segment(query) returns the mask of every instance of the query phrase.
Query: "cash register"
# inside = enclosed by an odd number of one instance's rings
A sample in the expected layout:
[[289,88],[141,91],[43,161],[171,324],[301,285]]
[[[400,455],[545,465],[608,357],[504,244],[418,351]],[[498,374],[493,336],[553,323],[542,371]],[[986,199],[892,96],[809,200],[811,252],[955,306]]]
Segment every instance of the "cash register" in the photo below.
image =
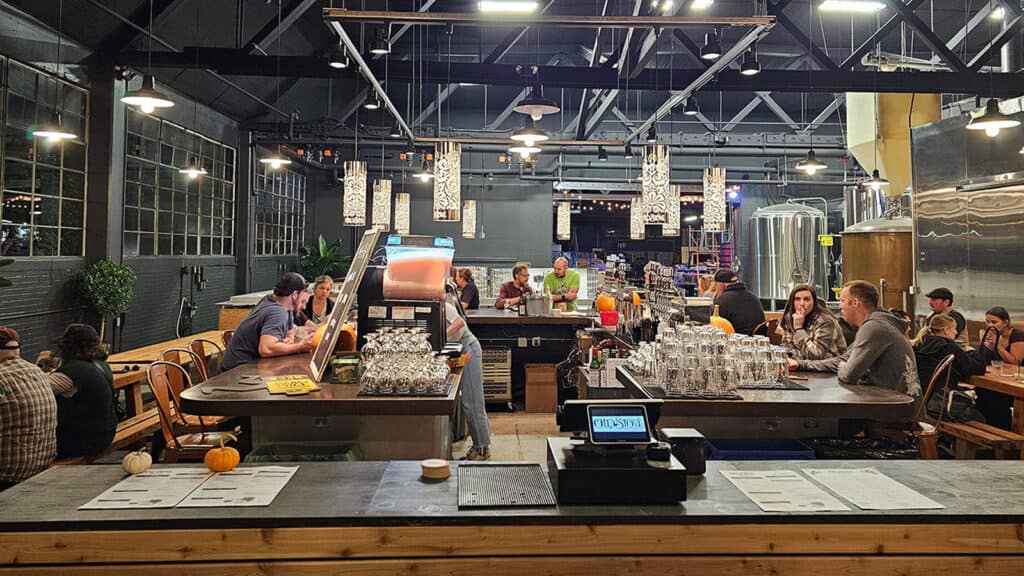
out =
[[653,433],[662,405],[662,400],[569,400],[563,405],[559,420],[560,430],[573,433],[571,437],[548,437],[547,458],[549,480],[560,504],[674,504],[686,499],[686,469],[672,454],[669,445],[655,440]]

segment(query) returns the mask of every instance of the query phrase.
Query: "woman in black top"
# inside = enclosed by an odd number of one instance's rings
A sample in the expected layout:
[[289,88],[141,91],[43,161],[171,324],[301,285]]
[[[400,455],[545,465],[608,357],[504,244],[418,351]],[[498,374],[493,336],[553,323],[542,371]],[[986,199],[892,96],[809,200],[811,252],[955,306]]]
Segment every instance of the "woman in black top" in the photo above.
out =
[[315,324],[319,324],[328,318],[331,315],[335,302],[328,297],[334,284],[333,279],[327,275],[320,275],[315,280],[313,294],[305,306],[305,316]]
[[[992,307],[985,315],[987,328],[982,340],[980,351],[986,362],[999,361],[1019,366],[1024,362],[1024,331],[1013,327],[1010,322],[1010,317],[1006,309],[1001,307]],[[1014,400],[1009,395],[977,387],[978,400],[977,407],[985,414],[987,424],[1008,430],[1011,426],[1012,418],[1011,408]]]
[[58,416],[57,427],[57,459],[102,453],[113,441],[118,421],[118,411],[112,371],[105,361],[107,354],[95,330],[90,326],[82,324],[72,324],[67,327],[59,345],[62,365],[54,372],[50,373],[50,382],[56,396]]
[[473,278],[472,272],[467,268],[463,268],[458,271],[458,275],[456,278],[456,282],[459,288],[460,295],[459,299],[464,310],[474,310],[479,309],[480,303],[479,292]]
[[[921,389],[925,390],[937,367],[948,355],[953,354],[954,358],[949,379],[951,391],[956,389],[958,382],[966,382],[971,376],[985,374],[985,363],[979,352],[962,349],[955,341],[958,333],[956,321],[951,316],[935,315],[930,319],[927,327],[922,330],[918,338],[913,341],[918,374],[921,382]],[[939,380],[933,389],[930,398],[925,399],[928,413],[934,417],[938,417],[941,411],[944,398],[942,387],[945,382],[944,378]]]

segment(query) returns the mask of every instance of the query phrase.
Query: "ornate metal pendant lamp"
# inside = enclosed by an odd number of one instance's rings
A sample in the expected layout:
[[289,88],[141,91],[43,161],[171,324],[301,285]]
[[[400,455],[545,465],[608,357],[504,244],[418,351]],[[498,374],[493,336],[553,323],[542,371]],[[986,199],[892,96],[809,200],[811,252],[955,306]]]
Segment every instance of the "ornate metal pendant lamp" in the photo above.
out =
[[705,169],[704,173],[703,206],[703,227],[706,232],[722,232],[726,230],[726,169],[715,165],[714,167]]
[[477,204],[475,200],[466,200],[463,202],[462,215],[462,234],[463,238],[472,239],[476,237],[476,228]]
[[392,180],[388,179],[379,179],[374,181],[373,188],[372,221],[373,226],[383,231],[389,231],[391,222],[391,202]]
[[456,222],[460,220],[461,198],[460,194],[461,184],[461,145],[453,142],[441,142],[436,145],[435,152],[433,202],[433,221],[438,222]]
[[636,240],[641,240],[645,238],[644,206],[642,198],[634,197],[630,203],[630,238]]
[[396,232],[401,235],[408,235],[410,232],[410,193],[400,193],[396,195],[395,206],[395,224]]
[[642,170],[642,197],[644,212],[644,222],[651,224],[662,224],[666,222],[668,215],[668,202],[671,172],[669,147],[665,145],[652,145],[645,148]]
[[567,240],[571,239],[571,204],[568,202],[559,202],[557,207],[556,222],[556,240]]
[[357,227],[366,226],[366,198],[367,176],[366,162],[360,161],[345,161],[344,166],[343,197],[343,226]]
[[668,237],[680,236],[681,223],[680,204],[681,199],[682,187],[678,185],[671,185],[668,201],[668,213],[666,223],[662,225],[662,235]]

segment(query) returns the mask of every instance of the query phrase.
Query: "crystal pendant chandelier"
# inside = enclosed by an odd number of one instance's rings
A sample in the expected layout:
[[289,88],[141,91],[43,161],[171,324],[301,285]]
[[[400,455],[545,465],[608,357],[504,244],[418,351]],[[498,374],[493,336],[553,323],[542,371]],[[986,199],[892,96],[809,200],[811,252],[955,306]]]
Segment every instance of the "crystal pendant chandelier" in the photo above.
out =
[[477,206],[475,200],[467,200],[463,202],[462,215],[462,238],[472,239],[476,237],[476,226]]
[[396,195],[395,204],[395,224],[396,232],[401,235],[408,235],[410,232],[410,193],[400,193]]
[[704,170],[703,209],[703,229],[708,232],[723,232],[726,228],[726,170],[718,166],[711,167]]
[[569,202],[559,202],[557,207],[556,230],[556,240],[567,240],[571,239],[571,206]]
[[372,225],[382,231],[390,231],[392,181],[389,179],[376,179],[373,185]]
[[662,225],[662,235],[668,237],[680,236],[681,224],[680,203],[681,199],[682,187],[678,185],[671,185],[670,190],[667,207],[668,209],[666,223]]
[[366,162],[360,161],[345,161],[344,166],[343,203],[343,226],[359,227],[366,225],[366,198],[367,176]]
[[665,145],[653,145],[645,147],[641,178],[642,178],[642,197],[645,224],[663,224],[667,221],[668,202],[671,172],[669,147]]
[[433,202],[433,221],[438,222],[456,222],[460,220],[461,199],[460,195],[461,183],[461,144],[452,142],[441,142],[436,145],[435,152]]
[[636,240],[641,240],[645,238],[644,206],[642,198],[633,197],[630,203],[630,238]]

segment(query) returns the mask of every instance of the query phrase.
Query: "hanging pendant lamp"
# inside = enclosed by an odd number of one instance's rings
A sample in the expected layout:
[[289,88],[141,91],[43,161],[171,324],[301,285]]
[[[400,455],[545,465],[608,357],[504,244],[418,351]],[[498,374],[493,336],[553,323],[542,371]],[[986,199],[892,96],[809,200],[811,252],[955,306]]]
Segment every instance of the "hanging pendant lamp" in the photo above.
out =
[[400,193],[396,195],[395,204],[395,228],[397,233],[401,235],[408,235],[410,232],[410,193]]
[[138,107],[143,112],[148,114],[152,113],[158,108],[168,108],[176,105],[167,96],[155,88],[155,80],[152,75],[148,74],[143,76],[141,87],[135,90],[131,90],[124,95],[121,100],[124,104]]
[[434,178],[434,174],[431,170],[425,157],[424,157],[421,163],[420,170],[414,176],[423,182],[427,182]]
[[556,240],[571,240],[571,204],[568,202],[559,202],[557,207],[556,224]]
[[366,226],[366,197],[367,177],[366,162],[360,161],[345,161],[344,166],[343,197],[343,225],[353,227]]
[[260,158],[259,163],[269,165],[270,168],[275,169],[279,169],[283,166],[289,165],[293,162],[290,159],[279,152],[276,152],[268,156]]
[[645,147],[641,173],[641,195],[644,211],[644,224],[662,224],[666,222],[667,218],[671,171],[669,146],[665,145],[654,145]]
[[662,226],[662,235],[668,237],[680,236],[681,225],[680,218],[681,220],[680,206],[682,191],[682,186],[678,185],[671,185],[668,201],[668,209],[666,222]]
[[795,168],[811,176],[813,176],[816,172],[827,168],[827,165],[817,159],[813,148],[809,150],[805,159],[798,162]]
[[513,132],[510,138],[515,142],[521,142],[528,146],[533,146],[535,143],[549,140],[549,135],[545,132],[535,127],[532,118],[526,121],[523,127],[518,129]]
[[874,169],[870,178],[861,182],[861,186],[867,188],[878,191],[883,187],[890,184],[889,180],[881,177],[878,169]]
[[189,179],[195,179],[200,176],[204,176],[208,174],[204,167],[201,166],[199,160],[196,156],[192,156],[187,164],[183,168],[179,169],[179,173],[187,175]]
[[644,208],[642,198],[635,197],[630,200],[630,239],[641,240],[645,238]]
[[[35,127],[32,131],[32,136],[36,138],[42,138],[52,143],[58,143],[64,140],[76,139],[77,135],[72,131],[63,126],[61,114],[58,105],[59,100],[58,92],[60,81],[54,80],[54,107],[52,120]],[[58,30],[56,48],[57,77],[61,76],[60,70],[61,56],[62,32],[63,0],[60,1],[58,11]]]
[[390,231],[391,209],[392,180],[388,179],[376,179],[373,184],[372,225],[382,231]]
[[1020,125],[1020,121],[1014,118],[1004,114],[999,109],[999,100],[995,98],[991,98],[987,100],[984,113],[980,116],[972,118],[967,126],[967,130],[983,130],[988,136],[993,137],[997,136],[1002,129],[1012,128]]
[[726,169],[716,165],[710,168],[706,168],[704,172],[703,203],[703,230],[710,232],[724,232],[726,228]]
[[462,237],[468,239],[474,239],[476,236],[476,230],[477,204],[475,200],[465,200],[462,209]]
[[528,115],[532,120],[537,121],[547,114],[553,114],[558,113],[561,109],[557,102],[543,97],[543,87],[538,83],[533,86],[530,93],[516,104],[514,111],[520,113]]
[[433,222],[456,222],[460,220],[461,198],[461,144],[448,141],[436,143],[435,150],[433,201]]

